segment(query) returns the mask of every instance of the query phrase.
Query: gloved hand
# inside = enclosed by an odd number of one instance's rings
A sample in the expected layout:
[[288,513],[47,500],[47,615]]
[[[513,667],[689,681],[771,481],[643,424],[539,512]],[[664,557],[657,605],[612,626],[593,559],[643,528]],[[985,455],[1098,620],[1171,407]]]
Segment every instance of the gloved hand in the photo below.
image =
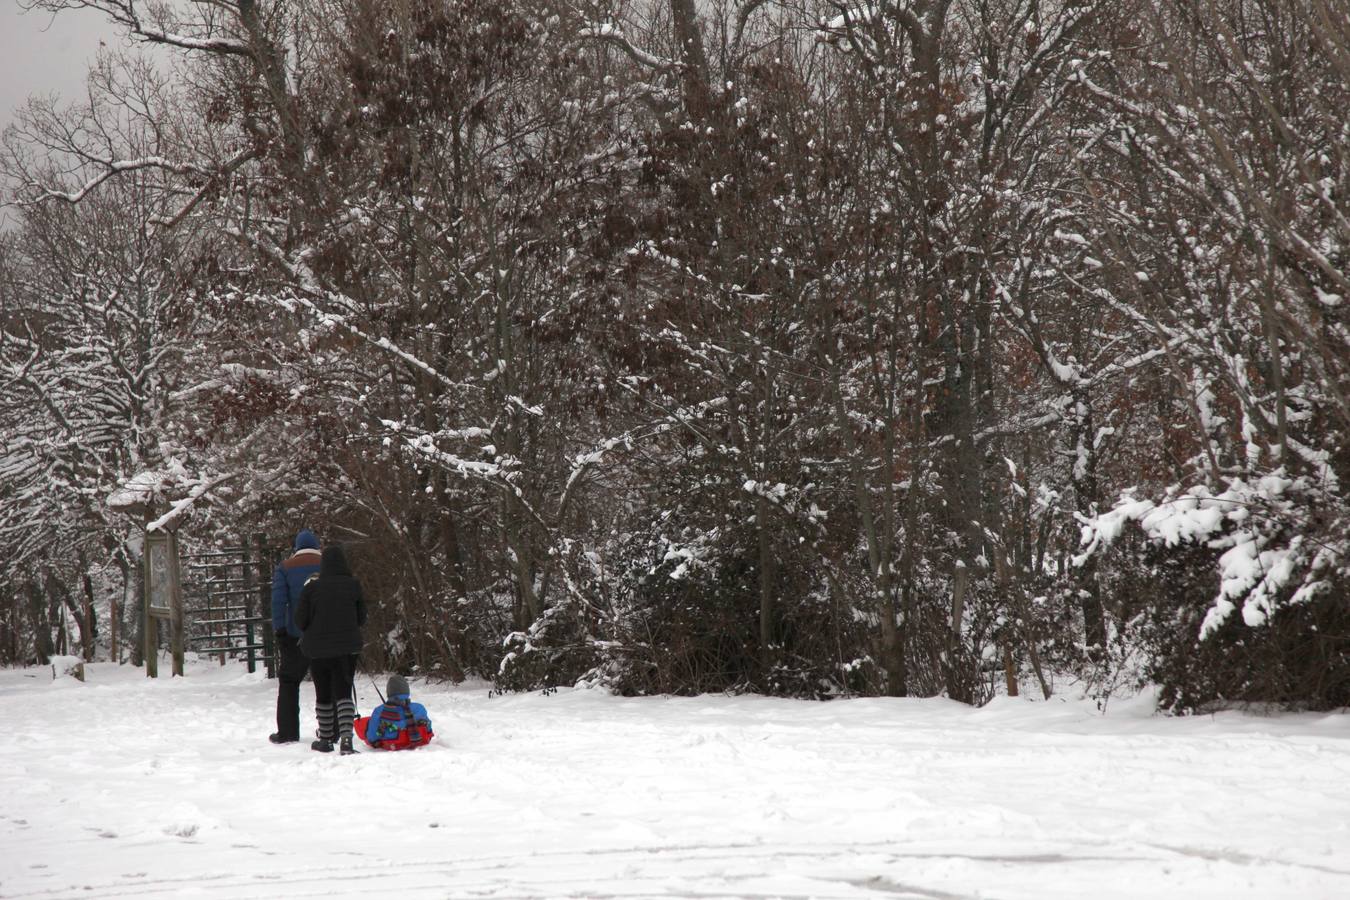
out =
[[274,639],[279,646],[284,645],[288,646],[293,639],[286,630],[283,629],[278,631],[274,631]]

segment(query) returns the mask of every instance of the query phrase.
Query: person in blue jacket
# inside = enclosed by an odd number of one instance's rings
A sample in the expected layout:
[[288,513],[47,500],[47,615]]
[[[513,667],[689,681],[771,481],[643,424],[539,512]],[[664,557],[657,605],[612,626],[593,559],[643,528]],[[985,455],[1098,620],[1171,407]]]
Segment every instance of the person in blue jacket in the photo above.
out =
[[271,619],[278,652],[278,690],[276,716],[277,731],[269,736],[270,742],[279,744],[299,741],[299,700],[300,686],[310,668],[309,658],[300,650],[299,641],[302,633],[295,621],[295,612],[305,582],[319,573],[321,560],[320,543],[314,532],[303,528],[295,537],[293,554],[276,567],[273,574],[272,585]]
[[415,749],[426,744],[434,735],[431,721],[424,706],[411,701],[409,688],[406,680],[397,674],[388,679],[386,701],[374,709],[369,717],[363,717],[355,721],[355,731],[371,747],[389,750]]

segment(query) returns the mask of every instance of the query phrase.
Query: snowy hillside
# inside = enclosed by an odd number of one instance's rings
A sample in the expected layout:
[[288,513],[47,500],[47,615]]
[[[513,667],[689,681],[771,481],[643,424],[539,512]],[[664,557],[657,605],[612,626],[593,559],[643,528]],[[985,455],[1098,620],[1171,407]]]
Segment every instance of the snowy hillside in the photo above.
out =
[[[815,703],[743,697],[621,699],[588,691],[490,697],[485,687],[413,686],[434,717],[439,742],[417,753],[322,756],[302,746],[269,746],[275,683],[237,668],[197,662],[186,679],[147,681],[138,668],[93,665],[85,684],[38,669],[0,671],[0,715],[10,728],[0,751],[0,897],[449,897],[1188,898],[1330,898],[1350,895],[1350,716],[1154,718],[1143,703],[1114,706],[1102,717],[1087,703],[1002,700],[980,710],[941,700],[863,700]],[[377,699],[369,681],[361,679],[361,709]],[[312,715],[312,691],[305,685],[303,714]]]

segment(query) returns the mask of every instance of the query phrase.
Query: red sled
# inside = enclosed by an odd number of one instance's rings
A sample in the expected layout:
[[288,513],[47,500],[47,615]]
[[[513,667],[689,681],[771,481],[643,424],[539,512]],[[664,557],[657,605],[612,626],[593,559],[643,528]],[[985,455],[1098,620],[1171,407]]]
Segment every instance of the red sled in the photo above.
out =
[[399,729],[393,737],[373,740],[368,738],[371,716],[358,718],[354,723],[354,730],[368,746],[377,749],[393,751],[416,749],[426,745],[435,736],[429,725],[416,724]]

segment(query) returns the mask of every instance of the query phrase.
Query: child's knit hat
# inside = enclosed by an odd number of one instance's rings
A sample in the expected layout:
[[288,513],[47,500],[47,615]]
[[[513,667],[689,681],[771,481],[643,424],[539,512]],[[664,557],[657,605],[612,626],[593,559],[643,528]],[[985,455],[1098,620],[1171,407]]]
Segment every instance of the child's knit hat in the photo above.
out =
[[401,675],[393,675],[388,679],[387,686],[387,696],[392,699],[398,696],[406,696],[410,695],[410,690],[407,682]]

